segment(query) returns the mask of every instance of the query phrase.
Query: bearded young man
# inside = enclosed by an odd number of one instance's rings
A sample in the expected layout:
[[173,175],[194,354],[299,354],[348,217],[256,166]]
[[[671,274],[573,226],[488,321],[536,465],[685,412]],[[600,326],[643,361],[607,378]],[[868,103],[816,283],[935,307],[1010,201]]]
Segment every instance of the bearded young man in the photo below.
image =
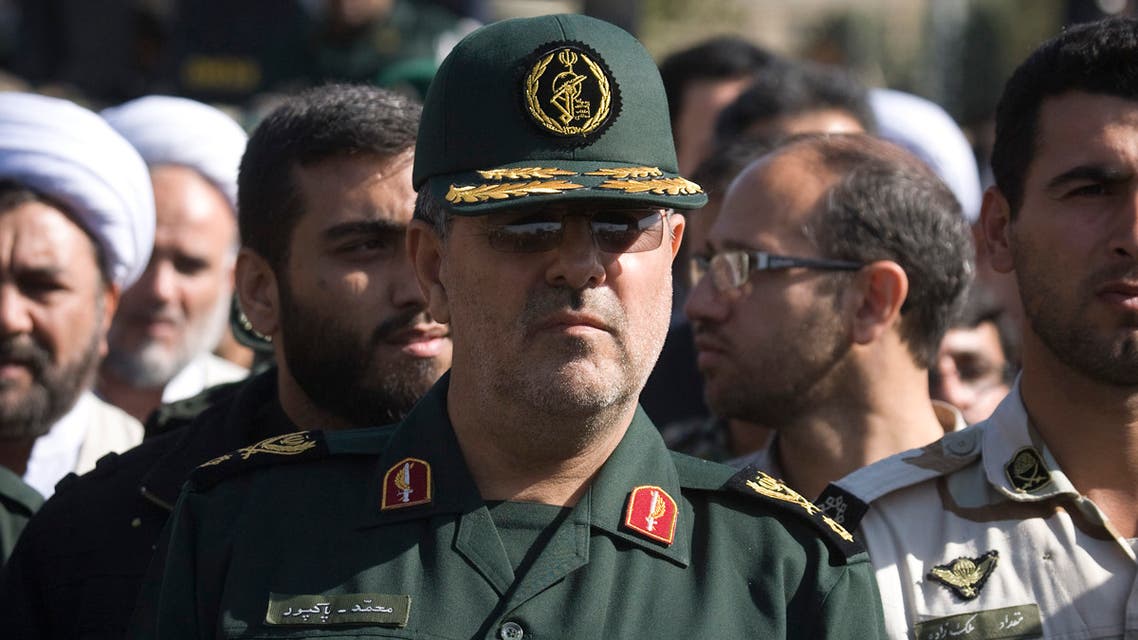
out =
[[31,521],[0,582],[0,614],[8,617],[7,627],[21,638],[73,638],[91,634],[123,635],[153,548],[184,482],[193,467],[241,446],[248,456],[257,451],[256,442],[304,427],[335,429],[381,424],[400,418],[450,364],[450,345],[445,328],[428,317],[403,244],[415,201],[411,183],[412,151],[421,108],[407,99],[376,88],[330,85],[293,97],[265,119],[252,136],[241,165],[239,205],[243,244],[237,263],[238,294],[255,330],[271,339],[279,366],[239,383],[212,388],[198,397],[160,409],[148,424],[148,441],[123,456],[105,459],[94,473],[61,485],[59,494]]

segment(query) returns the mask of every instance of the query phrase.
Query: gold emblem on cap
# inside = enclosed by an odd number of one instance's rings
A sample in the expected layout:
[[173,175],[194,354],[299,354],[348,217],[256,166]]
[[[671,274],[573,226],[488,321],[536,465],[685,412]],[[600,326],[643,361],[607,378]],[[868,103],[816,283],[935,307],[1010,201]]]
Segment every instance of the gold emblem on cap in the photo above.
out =
[[704,192],[698,184],[682,178],[665,178],[645,180],[606,180],[598,188],[606,189],[621,190],[627,193],[652,193],[658,195],[692,195]]
[[461,186],[451,185],[444,199],[453,204],[468,204],[527,196],[533,194],[558,194],[568,190],[582,188],[582,185],[562,180],[552,180],[548,181],[534,181],[526,183],[501,183]]
[[488,180],[501,180],[506,179],[517,180],[550,179],[559,176],[568,176],[577,175],[577,172],[554,168],[536,167],[516,167],[485,170],[478,170],[477,173],[482,177]]
[[[584,135],[592,132],[602,125],[610,115],[612,95],[608,77],[600,65],[585,53],[565,46],[552,51],[541,57],[527,75],[524,86],[527,107],[530,114],[543,128],[553,133],[564,136]],[[595,91],[584,92],[586,85],[595,83]],[[556,59],[557,66],[551,67]]]

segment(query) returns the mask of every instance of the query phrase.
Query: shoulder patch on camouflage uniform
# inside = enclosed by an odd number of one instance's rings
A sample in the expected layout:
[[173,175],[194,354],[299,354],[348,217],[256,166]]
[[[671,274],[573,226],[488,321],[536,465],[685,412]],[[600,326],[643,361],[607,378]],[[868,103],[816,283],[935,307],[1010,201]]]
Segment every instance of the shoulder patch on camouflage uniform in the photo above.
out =
[[844,527],[822,511],[819,507],[796,492],[784,483],[753,466],[748,466],[730,478],[725,486],[749,496],[759,496],[792,513],[811,522],[833,548],[840,552],[846,559],[865,550]]
[[196,489],[205,489],[215,485],[222,480],[251,470],[287,462],[293,462],[323,458],[329,454],[323,431],[313,430],[280,435],[270,438],[223,455],[201,464],[191,473],[190,480]]

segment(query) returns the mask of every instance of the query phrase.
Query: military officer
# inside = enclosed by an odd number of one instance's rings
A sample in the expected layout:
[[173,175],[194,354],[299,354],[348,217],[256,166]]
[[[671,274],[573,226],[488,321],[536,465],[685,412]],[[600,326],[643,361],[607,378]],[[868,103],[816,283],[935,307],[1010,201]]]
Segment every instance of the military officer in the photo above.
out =
[[685,224],[675,209],[697,208],[706,200],[698,186],[678,175],[662,87],[651,57],[635,39],[612,25],[582,16],[562,15],[499,22],[468,35],[444,61],[425,101],[413,173],[419,196],[406,243],[432,317],[450,323],[453,367],[398,426],[351,432],[300,432],[222,456],[199,469],[182,495],[134,621],[136,637],[186,638],[320,635],[455,638],[593,637],[622,638],[760,637],[873,638],[882,630],[878,600],[864,554],[849,533],[773,478],[670,453],[636,400],[662,344],[670,316],[670,270]]
[[1011,75],[999,104],[992,164],[997,182],[983,198],[982,227],[994,268],[1015,274],[1027,320],[1022,341],[1022,374],[989,419],[924,448],[903,453],[845,477],[823,497],[849,528],[867,504],[871,505],[860,526],[877,573],[890,638],[1138,638],[1138,450],[1138,314],[1138,80],[1132,64],[1138,54],[1138,20],[1116,19],[1072,28],[1040,47]]

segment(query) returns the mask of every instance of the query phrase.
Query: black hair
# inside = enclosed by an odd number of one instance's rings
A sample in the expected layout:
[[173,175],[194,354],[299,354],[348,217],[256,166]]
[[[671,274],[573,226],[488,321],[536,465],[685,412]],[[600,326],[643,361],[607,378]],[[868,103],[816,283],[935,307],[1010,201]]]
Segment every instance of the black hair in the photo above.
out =
[[1074,91],[1107,95],[1138,100],[1138,20],[1131,18],[1112,18],[1102,21],[1073,27],[1039,47],[1014,71],[1005,86],[996,110],[996,132],[991,161],[995,182],[1008,202],[1014,218],[1023,202],[1024,183],[1028,168],[1033,160],[1038,130],[1039,114],[1042,104],[1047,98]]
[[243,245],[255,250],[278,271],[287,260],[290,238],[298,220],[304,212],[294,169],[334,158],[368,155],[390,158],[414,147],[422,107],[413,100],[395,92],[365,85],[330,84],[307,90],[289,99],[261,122],[250,138],[240,165],[238,184],[238,224]]
[[717,116],[715,128],[716,144],[722,144],[749,134],[755,125],[777,118],[823,110],[840,110],[849,114],[868,132],[873,132],[876,127],[866,88],[852,76],[840,69],[807,62],[789,62],[773,72],[757,75],[753,83]]
[[669,107],[669,113],[673,127],[677,124],[684,93],[695,82],[710,80],[729,80],[752,76],[779,60],[778,56],[743,39],[735,36],[717,36],[667,56],[658,64]]
[[839,175],[837,183],[829,190],[819,212],[807,225],[807,232],[824,257],[863,263],[889,259],[902,267],[909,281],[908,295],[902,306],[901,336],[917,364],[928,369],[934,362],[939,345],[960,304],[973,275],[974,254],[970,231],[952,192],[921,160],[894,144],[863,134],[829,135],[812,134],[790,138],[777,152],[802,145],[817,154],[822,165]]

